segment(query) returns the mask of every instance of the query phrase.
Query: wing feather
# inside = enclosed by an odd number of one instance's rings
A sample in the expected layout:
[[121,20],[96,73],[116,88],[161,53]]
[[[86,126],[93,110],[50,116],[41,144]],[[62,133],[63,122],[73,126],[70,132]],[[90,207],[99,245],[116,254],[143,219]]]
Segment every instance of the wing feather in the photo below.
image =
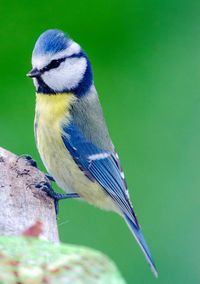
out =
[[113,159],[113,154],[98,147],[93,144],[84,137],[78,129],[75,123],[71,122],[68,126],[63,127],[63,133],[62,138],[65,145],[68,150],[71,154],[74,160],[80,168],[90,180],[98,182],[106,192],[118,205],[121,209],[123,213],[127,215],[133,221],[138,228],[139,226],[138,222],[132,207],[127,194],[127,189],[123,179],[121,175],[121,170],[119,162]]

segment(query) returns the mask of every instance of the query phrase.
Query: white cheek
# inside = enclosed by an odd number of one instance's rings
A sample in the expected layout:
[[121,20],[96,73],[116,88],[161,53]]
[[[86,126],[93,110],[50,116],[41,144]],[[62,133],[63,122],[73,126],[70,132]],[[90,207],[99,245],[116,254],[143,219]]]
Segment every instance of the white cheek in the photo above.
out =
[[87,66],[87,62],[85,58],[81,57],[82,58],[70,58],[65,60],[59,67],[46,72],[42,75],[42,78],[47,85],[52,89],[58,92],[60,91],[60,92],[66,89],[71,89],[76,87],[79,83],[83,77],[84,74]]

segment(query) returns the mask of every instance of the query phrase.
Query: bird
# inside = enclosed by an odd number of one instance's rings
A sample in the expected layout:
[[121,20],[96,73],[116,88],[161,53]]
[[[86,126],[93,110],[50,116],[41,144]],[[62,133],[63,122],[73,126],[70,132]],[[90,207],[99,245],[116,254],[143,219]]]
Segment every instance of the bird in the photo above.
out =
[[132,206],[130,199],[126,182],[119,158],[116,152],[108,131],[99,99],[94,83],[91,63],[87,55],[78,43],[77,43],[66,33],[57,29],[49,29],[40,35],[35,44],[32,54],[32,70],[26,75],[32,78],[36,89],[36,97],[34,129],[36,144],[43,163],[46,169],[52,178],[66,194],[55,193],[49,184],[44,182],[43,186],[39,185],[48,194],[57,201],[66,198],[77,198],[85,201],[102,209],[116,212],[124,219],[142,250],[148,262],[153,273],[157,277],[157,271],[150,252],[141,230],[139,223]]

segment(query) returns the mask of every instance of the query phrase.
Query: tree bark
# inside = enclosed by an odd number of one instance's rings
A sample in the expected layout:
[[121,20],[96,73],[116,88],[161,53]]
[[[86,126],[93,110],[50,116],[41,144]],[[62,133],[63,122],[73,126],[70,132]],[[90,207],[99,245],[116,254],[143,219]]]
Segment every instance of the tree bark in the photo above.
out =
[[29,162],[0,147],[0,235],[5,235],[9,236],[20,235],[28,228],[38,221],[42,222],[42,228],[43,232],[40,236],[41,238],[49,241],[58,242],[59,240],[54,203],[54,202],[46,193],[32,185],[43,181],[49,181],[41,171],[35,167],[31,166]]

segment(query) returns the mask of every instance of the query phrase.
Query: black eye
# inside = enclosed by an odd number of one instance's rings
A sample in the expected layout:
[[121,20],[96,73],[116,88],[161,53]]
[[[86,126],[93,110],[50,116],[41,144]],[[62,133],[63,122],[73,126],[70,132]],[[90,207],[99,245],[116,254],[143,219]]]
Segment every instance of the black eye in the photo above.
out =
[[45,72],[58,67],[61,63],[61,62],[65,61],[66,57],[58,59],[56,59],[52,60],[49,64],[39,71],[44,72]]
[[56,68],[60,65],[61,61],[59,60],[53,60],[49,63],[48,68],[49,69]]
[[62,59],[53,60],[46,66],[41,70],[39,71],[44,72],[45,72],[58,67],[59,66],[61,62],[65,61],[66,58],[60,58]]

